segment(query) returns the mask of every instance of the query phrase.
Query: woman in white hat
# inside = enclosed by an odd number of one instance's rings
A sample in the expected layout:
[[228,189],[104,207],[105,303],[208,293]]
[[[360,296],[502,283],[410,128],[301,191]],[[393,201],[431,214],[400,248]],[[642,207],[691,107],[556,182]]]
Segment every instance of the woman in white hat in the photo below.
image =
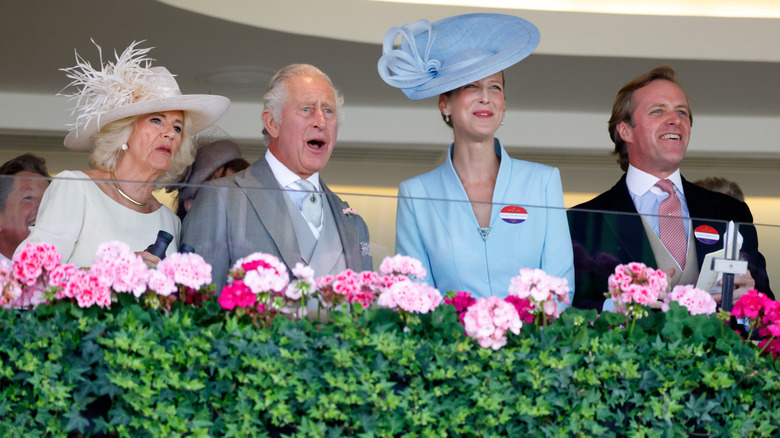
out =
[[[539,42],[539,32],[534,25],[518,17],[499,14],[470,14],[448,18],[432,23],[422,20],[407,26],[391,28],[385,36],[383,54],[378,65],[380,76],[390,85],[401,89],[412,100],[436,96],[444,122],[453,129],[454,140],[449,149],[445,163],[435,170],[403,182],[399,188],[396,230],[396,252],[419,259],[428,272],[427,281],[441,290],[467,291],[476,297],[507,296],[511,278],[522,268],[539,268],[554,276],[566,278],[573,285],[573,258],[559,172],[556,168],[510,158],[495,134],[503,123],[506,109],[503,70],[518,62],[534,51]],[[402,40],[397,48],[393,45],[400,34]]]
[[182,95],[172,74],[163,67],[150,67],[150,60],[145,56],[150,49],[137,49],[134,43],[112,62],[108,62],[97,71],[77,55],[77,66],[64,70],[78,91],[71,96],[78,100],[74,112],[79,114],[74,127],[65,138],[64,144],[68,149],[90,152],[90,171],[64,171],[57,175],[43,196],[36,221],[30,235],[20,248],[28,242],[45,242],[55,244],[64,262],[85,266],[90,266],[100,243],[117,240],[125,242],[151,265],[160,260],[143,250],[154,243],[159,230],[169,232],[175,238],[168,247],[168,253],[177,251],[180,221],[172,211],[157,201],[152,192],[156,184],[173,180],[192,162],[195,150],[191,136],[211,125],[222,116],[229,106],[229,100],[223,96],[200,95]]

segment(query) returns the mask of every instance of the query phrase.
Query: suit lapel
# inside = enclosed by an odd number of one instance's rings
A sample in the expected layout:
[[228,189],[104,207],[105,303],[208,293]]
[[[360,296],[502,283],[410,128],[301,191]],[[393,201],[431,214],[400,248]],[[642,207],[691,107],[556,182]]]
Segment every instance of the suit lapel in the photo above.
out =
[[293,267],[298,262],[302,260],[297,239],[290,223],[290,218],[284,197],[285,193],[276,180],[266,160],[262,158],[254,163],[243,176],[235,178],[237,186],[241,187],[256,213],[258,218],[273,240],[288,267]]

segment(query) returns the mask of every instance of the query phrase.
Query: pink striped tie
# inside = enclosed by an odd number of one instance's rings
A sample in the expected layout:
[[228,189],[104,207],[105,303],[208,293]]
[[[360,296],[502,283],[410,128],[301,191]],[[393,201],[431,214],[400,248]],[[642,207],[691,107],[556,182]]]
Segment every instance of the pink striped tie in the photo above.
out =
[[663,179],[654,184],[669,195],[659,204],[659,228],[661,241],[670,253],[678,263],[682,270],[685,268],[687,253],[687,239],[681,214],[681,203],[675,192],[673,183],[667,179]]

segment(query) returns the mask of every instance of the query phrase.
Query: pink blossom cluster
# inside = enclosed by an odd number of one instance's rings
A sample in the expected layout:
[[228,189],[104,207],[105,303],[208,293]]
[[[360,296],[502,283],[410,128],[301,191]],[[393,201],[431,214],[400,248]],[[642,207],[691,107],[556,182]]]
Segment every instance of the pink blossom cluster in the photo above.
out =
[[134,253],[126,243],[118,241],[104,242],[99,246],[91,268],[90,272],[115,291],[121,293],[132,293],[138,298],[147,290],[147,286],[150,275],[149,268],[140,256]]
[[460,320],[463,325],[463,319],[468,308],[475,304],[477,300],[472,297],[470,293],[463,291],[457,291],[453,297],[449,298],[445,297],[443,302],[454,306]]
[[[511,279],[509,289],[509,295],[529,301],[531,305],[528,312],[535,314],[543,312],[548,319],[551,320],[558,318],[561,312],[561,307],[559,303],[565,306],[569,306],[569,285],[566,279],[550,276],[540,269],[523,268],[519,270],[519,274]],[[523,305],[524,303],[518,301],[517,305]]]
[[228,280],[229,284],[223,288],[218,299],[219,304],[225,309],[232,310],[237,307],[241,308],[254,307],[259,311],[264,312],[274,296],[282,296],[287,288],[289,277],[286,266],[275,256],[258,252],[238,260],[231,269]]
[[666,274],[662,271],[651,268],[642,263],[632,262],[632,263],[616,265],[615,272],[608,278],[609,297],[613,299],[616,309],[625,312],[628,306],[635,304],[645,306],[664,298],[669,286]]
[[390,257],[386,257],[382,262],[380,266],[380,274],[387,276],[402,276],[413,277],[420,280],[424,279],[426,277],[427,273],[421,262],[413,257],[398,255]]
[[377,299],[377,305],[395,310],[402,310],[411,313],[419,313],[423,314],[431,312],[443,302],[442,294],[435,288],[425,283],[421,283],[413,281],[407,278],[402,278],[398,279],[392,279],[392,284],[388,287],[384,288]]
[[198,290],[212,283],[211,266],[200,255],[193,253],[175,253],[168,256],[157,264],[156,268],[150,272],[148,287],[160,295],[165,296],[169,296],[178,291],[180,286],[194,290]]
[[354,303],[360,304],[363,308],[367,308],[373,301],[382,284],[382,279],[379,275],[372,271],[364,271],[357,273],[348,269],[336,275],[320,277],[316,282],[316,286],[319,293],[318,297],[322,305],[327,308],[333,308],[343,302]]
[[70,273],[69,277],[61,289],[57,293],[57,298],[62,299],[68,298],[75,299],[79,307],[85,308],[97,305],[102,308],[106,308],[110,306],[112,299],[111,295],[110,280],[95,272],[76,269]]
[[497,297],[490,297],[486,299],[481,299],[469,307],[464,316],[463,321],[466,334],[470,337],[476,339],[483,348],[492,348],[496,351],[507,344],[506,332],[510,331],[517,335],[522,327],[522,322],[514,306],[508,302]]
[[0,287],[3,287],[0,291],[0,307],[5,308],[12,308],[19,304],[17,301],[23,292],[21,283],[19,281],[13,273],[12,266],[8,264],[6,260],[3,260],[0,264]]
[[314,272],[312,268],[299,262],[292,270],[292,273],[295,279],[289,283],[285,291],[284,295],[291,300],[298,300],[313,293],[316,289],[316,283],[314,277]]
[[44,295],[48,276],[60,266],[61,257],[54,245],[43,243],[34,244],[29,242],[25,247],[14,255],[11,267],[4,265],[1,276],[3,284],[2,296],[0,296],[0,305],[5,308],[25,307],[36,307],[45,302]]
[[677,302],[680,306],[685,307],[691,315],[705,314],[710,315],[716,311],[717,304],[709,293],[703,290],[699,289],[692,285],[678,285],[667,295],[661,308],[663,312],[668,312],[669,308],[669,303],[673,301]]
[[751,326],[758,329],[758,334],[765,338],[759,341],[758,347],[763,349],[774,357],[780,356],[780,322],[780,302],[772,300],[762,293],[755,290],[750,290],[739,299],[735,304],[732,310],[731,315],[736,318],[749,318],[751,321]]

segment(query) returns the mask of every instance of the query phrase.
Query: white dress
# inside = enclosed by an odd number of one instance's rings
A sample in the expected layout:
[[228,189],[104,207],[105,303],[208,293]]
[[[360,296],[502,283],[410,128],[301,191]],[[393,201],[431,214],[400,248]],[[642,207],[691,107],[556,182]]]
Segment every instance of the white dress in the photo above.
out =
[[17,251],[29,242],[46,242],[56,245],[58,251],[62,256],[62,262],[74,264],[81,267],[91,266],[99,244],[110,241],[122,241],[128,244],[133,252],[142,251],[155,242],[159,230],[164,230],[173,235],[174,239],[168,247],[167,254],[171,254],[177,251],[179,244],[180,220],[170,209],[164,206],[151,213],[141,213],[119,204],[102,191],[85,173],[78,171],[64,171],[58,174],[44,193],[37,216],[35,226],[31,228],[31,234],[20,246]]

